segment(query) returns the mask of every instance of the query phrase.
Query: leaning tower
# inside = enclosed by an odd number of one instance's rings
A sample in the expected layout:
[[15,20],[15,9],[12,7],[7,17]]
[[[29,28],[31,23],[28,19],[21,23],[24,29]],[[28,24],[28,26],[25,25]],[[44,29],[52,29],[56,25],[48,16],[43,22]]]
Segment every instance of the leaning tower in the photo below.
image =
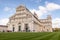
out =
[[52,19],[51,15],[47,15],[48,24],[49,30],[50,31],[52,32]]

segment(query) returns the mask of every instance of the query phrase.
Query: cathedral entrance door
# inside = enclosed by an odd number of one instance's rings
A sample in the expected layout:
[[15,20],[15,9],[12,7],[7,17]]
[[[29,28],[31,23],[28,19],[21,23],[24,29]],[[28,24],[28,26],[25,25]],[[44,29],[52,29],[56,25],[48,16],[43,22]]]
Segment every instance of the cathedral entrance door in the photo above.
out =
[[18,31],[21,31],[21,26],[19,26],[18,29]]
[[13,33],[15,31],[15,27],[13,27]]
[[29,31],[28,24],[25,24],[25,31],[28,32]]

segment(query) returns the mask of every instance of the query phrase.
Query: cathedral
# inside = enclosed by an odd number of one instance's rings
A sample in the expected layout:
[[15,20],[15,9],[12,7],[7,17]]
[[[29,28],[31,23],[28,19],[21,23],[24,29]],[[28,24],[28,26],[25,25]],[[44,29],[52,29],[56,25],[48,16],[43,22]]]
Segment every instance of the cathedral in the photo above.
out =
[[52,32],[52,19],[50,15],[48,15],[46,19],[38,19],[38,17],[36,13],[34,11],[34,14],[31,13],[26,7],[27,6],[21,5],[16,8],[16,13],[9,18],[9,22],[7,24],[8,27],[7,30],[13,32]]

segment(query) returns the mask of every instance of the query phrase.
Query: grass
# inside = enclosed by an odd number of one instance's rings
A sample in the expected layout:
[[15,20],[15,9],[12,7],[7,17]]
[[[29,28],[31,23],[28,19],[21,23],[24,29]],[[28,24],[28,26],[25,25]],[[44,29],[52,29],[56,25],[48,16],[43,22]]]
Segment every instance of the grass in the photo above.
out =
[[26,33],[20,32],[13,32],[15,33],[12,32],[10,33],[0,33],[0,40],[60,40],[60,32],[44,32],[36,33],[32,33],[26,32],[28,33],[24,32]]

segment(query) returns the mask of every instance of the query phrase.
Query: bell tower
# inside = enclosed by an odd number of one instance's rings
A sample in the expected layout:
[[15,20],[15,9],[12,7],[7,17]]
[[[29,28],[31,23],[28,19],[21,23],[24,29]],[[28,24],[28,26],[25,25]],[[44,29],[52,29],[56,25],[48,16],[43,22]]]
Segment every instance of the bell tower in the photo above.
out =
[[53,20],[52,19],[51,15],[47,15],[47,19],[49,20]]
[[49,27],[49,31],[52,32],[52,18],[50,14],[49,16],[48,14],[47,19],[49,23],[48,22]]

